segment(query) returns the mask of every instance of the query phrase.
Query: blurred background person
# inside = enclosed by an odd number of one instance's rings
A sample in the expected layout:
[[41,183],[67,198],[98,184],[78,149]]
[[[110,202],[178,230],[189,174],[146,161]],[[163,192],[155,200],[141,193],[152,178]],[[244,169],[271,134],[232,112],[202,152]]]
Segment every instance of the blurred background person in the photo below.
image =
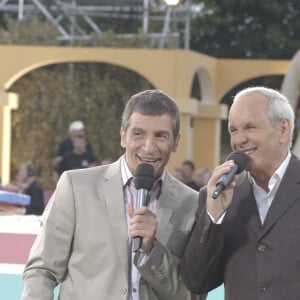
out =
[[184,162],[183,160],[181,167],[183,174],[184,181],[183,182],[188,186],[197,191],[199,190],[199,187],[196,182],[193,178],[195,169],[195,165],[193,161],[191,160],[185,160]]
[[172,175],[177,179],[182,182],[184,182],[184,177],[182,169],[180,167],[176,167],[174,170]]
[[209,168],[205,167],[200,167],[202,168],[197,169],[195,173],[195,179],[196,183],[199,187],[199,189],[206,185],[212,173],[212,172]]
[[[69,126],[69,136],[62,141],[58,146],[54,160],[54,166],[56,166],[61,160],[64,155],[72,151],[74,146],[74,141],[75,137],[86,137],[85,130],[85,126],[83,122],[79,120],[77,120],[72,122]],[[94,154],[94,152],[91,144],[87,141],[87,145],[86,147],[88,151]]]
[[21,193],[30,196],[31,200],[29,205],[25,207],[21,207],[14,205],[7,205],[2,203],[1,206],[2,209],[12,213],[26,215],[32,214],[36,215],[40,215],[43,213],[45,205],[44,204],[44,192],[42,187],[40,183],[38,182],[35,169],[31,161],[28,161],[21,164],[15,180],[3,187],[3,189],[9,191],[17,193]]
[[55,168],[55,172],[57,173],[57,178],[59,178],[61,174],[65,171],[75,169],[80,169],[92,167],[98,165],[97,159],[93,152],[87,149],[87,142],[84,136],[80,135],[73,137],[73,149],[62,157],[62,158]]

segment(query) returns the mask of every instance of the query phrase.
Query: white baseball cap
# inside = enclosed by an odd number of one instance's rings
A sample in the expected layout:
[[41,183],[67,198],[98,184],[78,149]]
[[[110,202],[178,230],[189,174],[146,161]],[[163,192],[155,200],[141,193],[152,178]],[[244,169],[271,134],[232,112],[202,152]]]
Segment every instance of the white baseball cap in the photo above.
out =
[[78,130],[84,129],[85,127],[83,122],[79,120],[75,121],[74,121],[70,124],[69,129],[69,131]]

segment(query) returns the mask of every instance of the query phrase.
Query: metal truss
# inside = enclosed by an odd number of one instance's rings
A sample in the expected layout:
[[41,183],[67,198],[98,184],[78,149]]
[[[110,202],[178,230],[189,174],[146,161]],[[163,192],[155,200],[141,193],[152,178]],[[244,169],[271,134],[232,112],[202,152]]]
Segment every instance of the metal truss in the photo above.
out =
[[[172,37],[177,39],[179,48],[179,38],[181,33],[178,28],[179,23],[184,29],[184,48],[189,48],[190,0],[185,0],[175,7],[166,5],[163,0],[93,0],[88,1],[72,0],[0,0],[0,13],[4,14],[8,14],[16,17],[16,21],[36,16],[43,16],[45,19],[56,27],[59,33],[58,39],[64,41],[86,40],[90,39],[92,34],[101,38],[103,32],[97,20],[101,19],[103,25],[103,20],[107,19],[111,20],[125,18],[133,18],[140,22],[143,33],[152,39],[155,40],[158,48],[164,48],[168,37]],[[151,32],[151,24],[157,22],[155,28],[162,28],[157,32]],[[133,37],[137,32],[129,32],[125,34],[121,33],[128,38]]]

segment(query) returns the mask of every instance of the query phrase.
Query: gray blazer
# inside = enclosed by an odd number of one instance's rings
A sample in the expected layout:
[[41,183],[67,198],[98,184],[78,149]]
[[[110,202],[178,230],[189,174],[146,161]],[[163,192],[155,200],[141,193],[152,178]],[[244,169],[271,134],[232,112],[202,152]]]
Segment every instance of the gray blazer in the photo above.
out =
[[192,290],[197,293],[208,291],[224,282],[226,300],[254,300],[258,299],[285,300],[300,300],[300,160],[293,155],[267,215],[263,226],[261,225],[256,204],[251,185],[245,172],[241,176],[240,181],[235,189],[232,204],[228,209],[222,225],[216,225],[211,223],[205,208],[206,191],[202,191],[200,195],[200,206],[197,212],[196,223],[184,255],[181,266],[186,284]]
[[[31,250],[30,255],[23,274],[24,284],[22,299],[27,300],[43,299],[44,300],[53,299],[53,288],[60,282],[60,299],[65,300],[100,300],[126,300],[128,287],[128,254],[127,231],[120,166],[120,160],[113,164],[80,170],[67,171],[63,174],[42,218],[42,225],[41,230]],[[184,286],[178,267],[185,245],[191,230],[197,205],[197,193],[167,174],[164,182],[157,212],[158,224],[155,246],[146,264],[139,268],[141,276],[139,283],[140,299],[145,300],[168,299],[172,300],[205,299],[194,295]]]

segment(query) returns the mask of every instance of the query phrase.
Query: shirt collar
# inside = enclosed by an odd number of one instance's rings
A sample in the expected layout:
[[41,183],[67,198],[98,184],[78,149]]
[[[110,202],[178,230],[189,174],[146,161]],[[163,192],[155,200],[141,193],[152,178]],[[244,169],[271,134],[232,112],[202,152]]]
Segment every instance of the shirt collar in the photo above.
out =
[[[268,184],[269,190],[272,190],[275,185],[278,181],[281,181],[287,168],[289,162],[291,158],[291,152],[289,151],[286,157],[279,167],[276,170],[271,177]],[[258,186],[255,181],[253,177],[251,176],[249,172],[248,171],[248,176],[250,181],[254,186],[254,187],[258,188]]]
[[[125,154],[121,157],[121,174],[123,186],[124,187],[128,182],[130,180],[134,177],[128,166],[126,161]],[[161,181],[163,183],[165,179],[166,173],[166,168],[165,168],[161,176],[154,182],[153,186],[156,186],[157,183]]]

